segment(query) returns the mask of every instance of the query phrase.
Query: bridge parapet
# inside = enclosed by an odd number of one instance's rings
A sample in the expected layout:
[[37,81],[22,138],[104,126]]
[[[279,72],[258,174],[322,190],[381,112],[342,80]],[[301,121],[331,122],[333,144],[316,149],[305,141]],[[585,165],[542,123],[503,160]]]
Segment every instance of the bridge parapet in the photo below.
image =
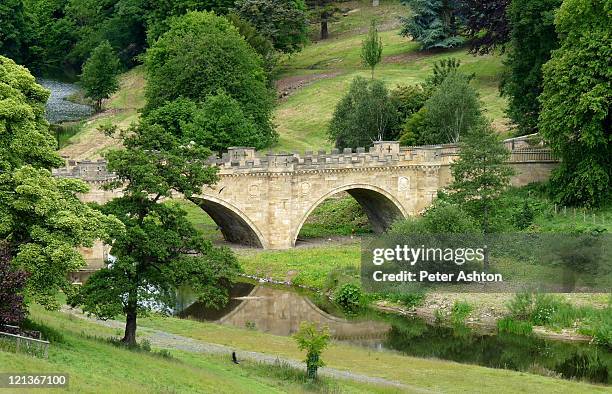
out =
[[[459,155],[459,146],[455,144],[432,145],[408,147],[400,147],[398,142],[390,141],[378,141],[367,150],[363,148],[325,151],[321,149],[317,152],[307,151],[302,154],[295,152],[266,153],[256,152],[254,148],[246,147],[232,147],[220,157],[211,157],[208,163],[220,167],[220,175],[248,173],[285,173],[290,172],[343,169],[356,169],[411,166],[415,165],[442,166],[449,165]],[[69,178],[78,178],[92,184],[104,183],[116,178],[114,174],[109,172],[105,160],[89,161],[81,161],[67,160],[65,167],[55,170],[53,175]],[[508,162],[513,163],[553,163],[558,161],[549,149],[541,146],[533,147],[522,145],[513,149]]]

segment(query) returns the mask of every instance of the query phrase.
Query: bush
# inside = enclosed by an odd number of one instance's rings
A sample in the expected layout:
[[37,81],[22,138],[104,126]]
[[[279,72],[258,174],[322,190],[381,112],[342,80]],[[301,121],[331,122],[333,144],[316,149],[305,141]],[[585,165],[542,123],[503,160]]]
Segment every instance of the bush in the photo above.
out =
[[569,305],[554,295],[542,293],[533,294],[528,292],[524,292],[515,294],[515,298],[507,304],[513,318],[520,320],[528,321],[534,325],[546,325],[553,322],[555,315],[560,309],[569,307]]
[[356,77],[352,82],[348,92],[340,101],[336,107],[328,129],[329,138],[335,142],[335,146],[340,149],[349,147],[353,148],[370,146],[372,141],[387,140],[392,140],[397,137],[398,115],[395,105],[384,83],[378,80],[367,80],[361,77]]
[[313,379],[317,378],[317,372],[318,368],[324,366],[323,362],[320,358],[321,353],[328,345],[330,337],[328,328],[318,329],[313,322],[302,322],[299,331],[293,336],[298,345],[299,350],[307,350],[306,361],[308,378]]
[[337,290],[334,295],[334,302],[340,306],[344,312],[350,315],[357,314],[362,307],[364,300],[364,296],[362,292],[361,288],[354,284],[350,283],[346,283]]
[[413,234],[453,234],[476,233],[479,228],[478,223],[463,210],[459,206],[445,203],[439,203],[430,208],[421,218],[408,218],[397,221],[392,225],[388,232],[391,235],[403,236]]
[[472,311],[473,307],[469,303],[461,301],[455,301],[455,302],[452,308],[450,317],[453,325],[463,325],[466,319]]
[[255,51],[244,39],[233,25],[226,19],[207,12],[192,12],[171,20],[169,30],[160,37],[150,48],[145,59],[145,65],[147,84],[145,92],[147,104],[144,110],[145,115],[157,108],[180,97],[197,102],[204,102],[209,95],[215,95],[221,88],[230,97],[239,103],[245,116],[253,122],[262,138],[261,145],[268,146],[277,139],[270,120],[274,102],[273,95],[267,86],[266,74],[262,66],[262,60]]

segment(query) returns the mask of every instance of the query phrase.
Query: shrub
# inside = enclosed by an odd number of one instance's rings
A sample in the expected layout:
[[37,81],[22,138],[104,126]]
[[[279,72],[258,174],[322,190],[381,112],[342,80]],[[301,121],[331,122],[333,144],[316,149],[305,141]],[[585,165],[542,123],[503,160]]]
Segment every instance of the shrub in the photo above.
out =
[[318,368],[324,366],[323,362],[320,358],[322,351],[327,347],[330,337],[328,328],[318,329],[314,323],[310,322],[302,322],[299,330],[293,337],[297,343],[300,350],[306,350],[307,352],[306,358],[307,374],[310,379],[315,379],[317,376],[317,372]]
[[466,319],[472,311],[473,307],[469,303],[462,301],[455,301],[455,302],[452,308],[450,317],[453,325],[463,325]]
[[334,302],[338,304],[342,308],[345,313],[349,314],[356,314],[361,308],[364,301],[364,296],[361,289],[357,285],[350,283],[346,283],[339,288],[336,292],[334,296]]

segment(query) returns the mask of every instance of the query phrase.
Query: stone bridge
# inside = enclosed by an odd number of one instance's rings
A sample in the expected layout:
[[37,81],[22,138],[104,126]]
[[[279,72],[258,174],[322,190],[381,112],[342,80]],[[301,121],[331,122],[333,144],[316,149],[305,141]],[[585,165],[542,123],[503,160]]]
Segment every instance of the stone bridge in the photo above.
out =
[[[220,158],[211,159],[211,164],[219,167],[219,183],[203,189],[201,193],[192,199],[216,222],[227,241],[262,248],[281,249],[293,247],[303,224],[316,207],[328,198],[342,192],[350,194],[363,208],[374,230],[380,232],[388,228],[394,220],[419,213],[431,203],[437,192],[451,182],[450,165],[459,153],[456,145],[400,147],[398,142],[376,142],[368,151],[363,149],[326,152],[286,153],[273,153],[261,154],[253,149],[241,147],[232,148]],[[512,152],[509,162],[517,172],[511,183],[518,186],[547,179],[551,171],[557,164],[550,151],[540,146],[532,147],[514,141],[505,143]],[[114,193],[101,190],[101,185],[114,176],[107,172],[104,161],[92,162],[69,162],[67,167],[59,170],[55,175],[80,178],[90,183],[92,191],[82,199],[102,203],[113,197]]]

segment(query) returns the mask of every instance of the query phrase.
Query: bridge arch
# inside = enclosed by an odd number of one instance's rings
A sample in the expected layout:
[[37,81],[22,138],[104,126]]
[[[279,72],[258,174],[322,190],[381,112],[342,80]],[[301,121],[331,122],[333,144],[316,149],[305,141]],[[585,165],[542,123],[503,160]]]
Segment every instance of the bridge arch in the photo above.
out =
[[356,200],[364,210],[373,229],[377,233],[382,233],[397,219],[407,217],[407,211],[395,197],[385,190],[379,187],[367,184],[350,184],[338,187],[327,192],[316,200],[303,215],[292,237],[292,245],[294,247],[301,229],[308,218],[316,208],[328,198],[340,192],[346,192]]
[[268,246],[265,238],[259,228],[251,221],[247,215],[234,205],[218,198],[206,195],[190,197],[190,200],[206,212],[218,226],[226,241],[250,246],[258,248],[267,248]]

